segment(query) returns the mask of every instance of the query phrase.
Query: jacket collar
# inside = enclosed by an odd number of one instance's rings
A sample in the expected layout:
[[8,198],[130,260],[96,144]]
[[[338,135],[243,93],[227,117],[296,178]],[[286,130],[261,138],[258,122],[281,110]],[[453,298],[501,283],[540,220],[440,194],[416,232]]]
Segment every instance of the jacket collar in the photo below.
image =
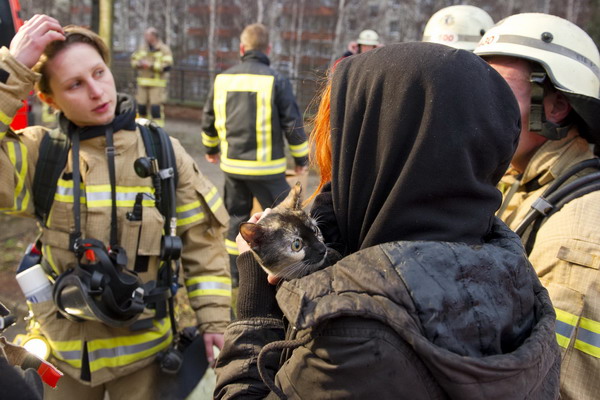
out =
[[242,62],[251,61],[258,62],[262,63],[266,65],[270,65],[270,61],[268,57],[263,52],[256,50],[250,50],[245,52],[245,53],[241,58]]
[[587,141],[580,136],[577,128],[573,127],[569,132],[566,137],[560,140],[549,140],[542,145],[536,152],[528,164],[523,174],[522,184],[526,184],[531,181],[536,180],[539,185],[543,186],[555,179],[576,163],[594,157]]
[[118,94],[117,99],[117,106],[115,112],[115,117],[111,123],[106,125],[96,126],[79,127],[66,118],[62,111],[59,115],[59,126],[61,130],[69,136],[71,136],[76,132],[79,134],[82,141],[100,136],[105,134],[107,127],[112,126],[115,133],[121,130],[135,130],[136,126],[135,119],[135,111],[136,107],[134,99],[130,95],[124,94]]

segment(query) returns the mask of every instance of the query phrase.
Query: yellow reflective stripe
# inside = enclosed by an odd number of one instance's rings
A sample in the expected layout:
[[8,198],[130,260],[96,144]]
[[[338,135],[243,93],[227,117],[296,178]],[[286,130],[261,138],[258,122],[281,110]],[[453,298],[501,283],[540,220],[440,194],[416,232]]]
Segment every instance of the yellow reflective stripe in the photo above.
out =
[[574,347],[579,350],[596,358],[600,358],[600,323],[590,319],[582,317],[579,324],[577,335],[577,339]]
[[287,165],[285,158],[280,159],[267,162],[262,162],[243,160],[234,160],[223,157],[221,160],[221,168],[224,172],[243,175],[270,175],[284,173],[286,169]]
[[15,186],[13,203],[12,207],[0,209],[3,211],[9,213],[18,213],[27,209],[29,201],[29,192],[26,186],[26,179],[28,167],[27,158],[27,149],[25,145],[19,142],[11,141],[6,143],[8,156],[11,163],[15,169],[16,182]]
[[[176,208],[177,216],[177,226],[182,226],[201,220],[205,217],[202,204],[199,200],[194,202],[179,206]],[[223,205],[222,199],[219,195],[216,187],[212,187],[212,189],[203,197],[210,210],[214,213]]]
[[172,64],[173,62],[174,61],[172,56],[170,55],[164,55],[162,58],[163,63],[168,64]]
[[576,315],[572,314],[560,309],[555,308],[555,310],[557,317],[555,328],[558,343],[561,347],[566,348],[568,347],[576,327],[579,319]]
[[[57,183],[57,187],[54,199],[56,201],[70,203],[72,203],[74,198],[73,187],[73,180],[65,180],[60,177]],[[80,183],[80,203],[86,204],[85,189],[85,185],[82,183]]]
[[[134,207],[136,197],[138,193],[145,193],[146,195],[141,205],[148,207],[152,207],[155,203],[153,199],[154,190],[152,187],[144,186],[116,186],[116,203],[117,207]],[[100,207],[110,207],[112,203],[111,195],[112,196],[110,185],[91,185],[86,187],[86,195],[89,208]]]
[[118,367],[130,364],[155,354],[169,345],[172,340],[172,335],[169,322],[166,318],[158,322],[153,321],[155,327],[160,329],[157,331],[151,331],[133,335],[112,337],[107,339],[103,339],[91,340],[87,342],[90,371],[94,372],[103,368]]
[[209,147],[216,147],[219,145],[220,141],[218,137],[214,137],[210,136],[204,132],[201,133],[202,138],[202,142],[204,146]]
[[[145,193],[146,195],[142,201],[142,205],[146,207],[152,207],[155,205],[154,198],[154,188],[146,186],[116,186],[116,203],[117,207],[133,207],[138,193]],[[85,186],[81,183],[80,188],[82,194],[79,201],[83,204],[87,204],[88,208],[109,207],[112,205],[112,195],[110,185],[93,185]],[[59,179],[55,196],[56,201],[71,203],[73,202],[73,182]]]
[[166,81],[167,80],[154,78],[138,77],[137,82],[139,86],[145,86],[162,87],[166,87]]
[[231,297],[231,279],[226,277],[212,276],[203,276],[201,277],[196,277],[185,280],[185,284],[188,292],[188,297],[191,298],[199,296],[207,296],[211,295],[216,296],[222,296]]
[[307,156],[309,152],[308,144],[309,143],[305,141],[304,143],[297,145],[290,145],[290,154],[294,157],[302,157]]
[[83,354],[82,349],[82,343],[80,340],[68,341],[54,341],[48,338],[46,338],[51,347],[52,353],[56,358],[63,361],[76,368],[81,368],[82,364],[82,358]]
[[200,201],[196,201],[183,206],[177,207],[176,211],[177,213],[177,226],[181,226],[189,224],[203,219],[205,215],[203,211],[202,206]]
[[226,108],[227,96],[229,92],[255,92],[257,105],[255,126],[256,132],[256,160],[262,162],[267,162],[271,161],[272,153],[272,108],[271,104],[274,81],[274,76],[268,75],[238,74],[218,74],[215,80],[214,89],[214,99],[213,103],[215,115],[215,127],[223,144],[223,156],[226,157],[227,153],[226,130]]
[[1,111],[0,112],[0,122],[4,124],[6,126],[10,125],[13,119],[13,117],[8,116],[8,115]]
[[226,250],[228,254],[236,256],[240,254],[238,249],[237,246],[236,242],[233,241],[228,239],[225,239],[225,242]]
[[51,247],[47,245],[42,245],[42,251],[43,257],[48,263],[54,272],[58,275],[60,275],[60,273],[57,267],[56,268],[56,263],[54,262],[52,254]]
[[6,135],[7,131],[7,127],[5,125],[5,128],[1,131],[0,132],[0,140],[4,139],[4,138]]

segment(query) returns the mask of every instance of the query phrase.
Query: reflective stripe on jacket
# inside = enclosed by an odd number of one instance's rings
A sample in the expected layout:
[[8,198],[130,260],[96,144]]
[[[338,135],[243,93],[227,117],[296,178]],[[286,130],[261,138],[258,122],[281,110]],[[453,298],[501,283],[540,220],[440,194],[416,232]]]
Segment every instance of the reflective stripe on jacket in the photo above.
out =
[[[168,70],[173,64],[173,59],[171,51],[169,47],[160,40],[154,50],[149,49],[148,45],[144,43],[144,47],[134,52],[131,58],[131,64],[133,68],[137,70],[137,86],[166,87],[168,80]],[[139,62],[143,60],[147,61],[152,67],[148,69],[140,68]]]
[[[197,290],[188,295],[201,332],[222,332],[229,322],[231,285],[228,265],[228,256],[222,239],[228,222],[228,216],[216,188],[202,174],[194,161],[176,139],[172,139],[178,175],[178,185],[176,190],[177,232],[183,243],[181,262],[186,280],[201,280],[205,286],[219,287],[218,291]],[[42,333],[48,339],[60,370],[80,380],[84,346],[87,351],[92,386],[98,385],[133,372],[153,362],[157,353],[172,341],[169,320],[154,321],[153,328],[137,331],[109,327],[99,322],[89,321],[78,323],[57,317],[57,309],[51,300],[30,305]],[[128,255],[128,267],[133,270],[136,256],[147,256],[148,270],[138,274],[144,283],[156,279],[157,275],[164,218],[154,204],[154,190],[150,178],[139,178],[133,168],[134,161],[147,154],[139,131],[122,130],[114,133],[116,177],[118,241]],[[32,184],[41,140],[48,130],[42,127],[30,127],[18,133],[8,130],[5,123],[0,146],[0,210],[33,218]],[[81,197],[81,228],[84,237],[97,239],[108,245],[111,215],[110,186],[104,136],[82,140],[80,145]],[[70,155],[57,186],[53,204],[41,236],[43,263],[58,274],[76,266],[75,256],[69,249],[69,234],[74,230],[72,164]],[[31,89],[37,75],[17,62],[5,47],[0,52],[0,68],[9,75],[5,83],[0,82],[0,113],[6,116],[14,115]],[[138,192],[143,194],[141,222],[126,219],[127,212],[132,211]],[[139,319],[152,318],[155,311],[146,308]]]
[[[600,391],[600,381],[594,378],[600,373],[600,231],[600,192],[596,191],[571,201],[545,221],[539,229],[529,258],[543,284],[548,290],[557,314],[556,336],[563,353],[561,372],[561,399],[595,399]],[[513,230],[522,221],[533,203],[555,179],[576,163],[594,157],[587,141],[580,137],[576,129],[572,129],[566,138],[559,141],[548,141],[535,153],[523,175],[517,190],[507,203],[506,211],[500,216]]]
[[242,58],[242,63],[216,76],[213,88],[205,105],[202,138],[202,142],[209,154],[221,153],[221,169],[230,175],[263,177],[285,173],[286,168],[283,133],[286,137],[290,152],[297,165],[307,164],[308,146],[301,115],[295,100],[289,81],[270,68],[268,58],[262,53],[255,51],[248,51]]

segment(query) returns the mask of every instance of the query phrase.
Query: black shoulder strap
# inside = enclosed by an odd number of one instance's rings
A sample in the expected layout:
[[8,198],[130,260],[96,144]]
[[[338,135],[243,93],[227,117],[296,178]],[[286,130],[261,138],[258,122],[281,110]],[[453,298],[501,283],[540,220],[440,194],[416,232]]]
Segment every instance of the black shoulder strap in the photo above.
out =
[[[593,159],[585,160],[575,165],[554,181],[544,192],[540,197],[533,202],[531,209],[514,231],[525,240],[525,249],[527,254],[531,253],[539,229],[544,222],[566,204],[571,201],[594,191],[600,190],[600,172],[592,172],[567,182],[569,179],[585,169],[593,169],[600,170],[600,159],[594,157]],[[526,232],[531,225],[533,227],[527,232]]]
[[71,145],[69,137],[57,128],[45,134],[41,142],[39,150],[39,157],[36,166],[32,190],[36,217],[45,224],[54,199],[58,180],[67,162],[68,153]]

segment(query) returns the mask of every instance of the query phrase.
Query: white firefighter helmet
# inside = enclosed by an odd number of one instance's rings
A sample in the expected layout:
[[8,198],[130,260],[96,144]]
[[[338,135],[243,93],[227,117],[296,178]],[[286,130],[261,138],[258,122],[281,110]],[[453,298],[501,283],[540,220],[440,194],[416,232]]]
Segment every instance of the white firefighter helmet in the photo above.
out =
[[469,5],[456,5],[444,8],[433,14],[425,26],[423,37],[423,41],[438,43],[465,50],[473,51],[479,41],[488,29],[494,25],[493,20],[489,14],[480,8]]
[[357,42],[360,45],[365,45],[376,46],[380,44],[379,41],[379,35],[373,30],[368,29],[360,32]]
[[492,56],[508,56],[530,60],[542,66],[555,88],[565,94],[574,110],[584,123],[582,135],[592,142],[600,144],[600,55],[594,42],[586,32],[571,22],[556,16],[539,13],[522,13],[505,18],[487,32],[479,43],[474,53],[485,58]]

